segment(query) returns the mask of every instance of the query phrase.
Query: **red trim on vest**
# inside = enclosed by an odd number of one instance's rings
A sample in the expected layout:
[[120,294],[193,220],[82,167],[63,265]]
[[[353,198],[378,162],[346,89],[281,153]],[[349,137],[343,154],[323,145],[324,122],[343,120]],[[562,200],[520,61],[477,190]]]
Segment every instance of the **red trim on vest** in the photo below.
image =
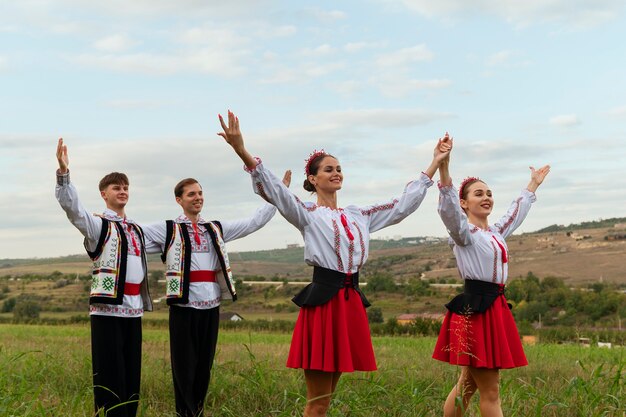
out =
[[216,282],[216,272],[211,270],[200,270],[196,271],[190,271],[190,282]]
[[140,290],[141,284],[135,284],[126,282],[124,286],[124,294],[127,295],[133,296],[138,295],[140,294]]

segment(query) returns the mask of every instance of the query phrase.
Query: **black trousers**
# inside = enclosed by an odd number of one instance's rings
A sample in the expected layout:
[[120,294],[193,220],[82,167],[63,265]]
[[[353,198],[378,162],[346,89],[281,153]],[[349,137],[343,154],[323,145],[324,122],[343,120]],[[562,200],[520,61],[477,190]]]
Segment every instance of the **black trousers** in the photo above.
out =
[[140,389],[142,334],[141,318],[131,318],[91,315],[91,341],[95,410],[104,409],[107,417],[135,417],[137,410]]
[[203,417],[204,402],[208,389],[211,370],[215,354],[219,327],[219,307],[203,310],[185,307],[170,306],[169,323],[171,362],[177,415],[181,417]]

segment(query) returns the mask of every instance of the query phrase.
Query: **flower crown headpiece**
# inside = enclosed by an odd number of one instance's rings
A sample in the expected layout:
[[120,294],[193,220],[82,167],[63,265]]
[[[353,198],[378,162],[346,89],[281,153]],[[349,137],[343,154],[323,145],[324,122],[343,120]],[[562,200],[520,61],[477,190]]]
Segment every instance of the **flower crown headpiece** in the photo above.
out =
[[482,181],[480,178],[476,177],[466,177],[462,182],[459,188],[459,199],[463,199],[463,193],[464,189],[468,184],[468,183],[476,181]]
[[320,156],[325,155],[326,155],[326,153],[324,149],[320,149],[322,150],[315,150],[310,154],[309,158],[304,161],[306,162],[305,169],[305,174],[306,176],[310,175],[310,166],[313,160]]

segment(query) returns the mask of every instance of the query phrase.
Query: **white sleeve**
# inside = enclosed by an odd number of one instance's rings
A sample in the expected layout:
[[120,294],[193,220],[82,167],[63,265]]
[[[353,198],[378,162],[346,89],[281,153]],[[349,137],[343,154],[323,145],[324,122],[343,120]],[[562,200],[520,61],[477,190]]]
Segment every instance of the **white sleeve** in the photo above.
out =
[[93,251],[96,249],[102,227],[102,219],[89,213],[80,202],[76,188],[70,183],[69,171],[62,175],[57,173],[57,181],[55,191],[55,195],[61,207],[65,212],[69,220],[81,233],[85,238],[85,245],[88,250]]
[[506,214],[494,225],[505,239],[512,234],[521,224],[529,213],[532,203],[536,202],[536,197],[534,193],[524,188],[518,198],[513,201]]
[[368,218],[369,228],[369,232],[374,232],[388,226],[398,223],[416,210],[422,202],[426,194],[428,189],[434,183],[427,175],[423,173],[418,179],[407,184],[401,196],[385,203],[368,206],[360,208],[361,213]]
[[458,192],[453,185],[439,187],[440,192],[438,210],[440,216],[452,240],[459,246],[467,246],[473,243],[472,234],[468,222],[468,218],[461,208]]
[[308,210],[304,203],[287,188],[278,177],[264,167],[260,160],[255,169],[250,171],[251,175],[253,188],[254,192],[260,196],[269,203],[275,206],[284,218],[290,223],[302,231],[309,222],[310,218]]
[[220,221],[223,233],[223,238],[225,242],[231,241],[240,238],[244,237],[258,230],[267,224],[272,219],[276,212],[276,207],[267,203],[257,209],[252,217],[230,221]]
[[163,252],[165,244],[166,234],[166,222],[159,222],[141,226],[144,234],[145,243],[145,247],[146,253],[159,253]]

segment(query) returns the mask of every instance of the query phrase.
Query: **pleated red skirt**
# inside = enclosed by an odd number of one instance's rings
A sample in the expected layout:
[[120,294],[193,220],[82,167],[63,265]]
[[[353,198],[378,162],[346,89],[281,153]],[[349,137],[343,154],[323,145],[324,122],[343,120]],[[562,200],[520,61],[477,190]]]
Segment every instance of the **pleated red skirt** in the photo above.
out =
[[501,294],[484,313],[476,313],[468,316],[460,315],[448,311],[443,322],[433,355],[434,359],[450,363],[454,365],[469,366],[477,368],[504,369],[519,367],[528,365],[514,319],[508,306],[505,297]]
[[[328,302],[319,306],[306,306],[301,308],[294,330],[286,367],[333,372],[372,371],[377,370],[371,339],[369,326],[365,309],[358,293],[351,288],[341,290]],[[345,299],[344,291],[349,291],[349,299]]]

